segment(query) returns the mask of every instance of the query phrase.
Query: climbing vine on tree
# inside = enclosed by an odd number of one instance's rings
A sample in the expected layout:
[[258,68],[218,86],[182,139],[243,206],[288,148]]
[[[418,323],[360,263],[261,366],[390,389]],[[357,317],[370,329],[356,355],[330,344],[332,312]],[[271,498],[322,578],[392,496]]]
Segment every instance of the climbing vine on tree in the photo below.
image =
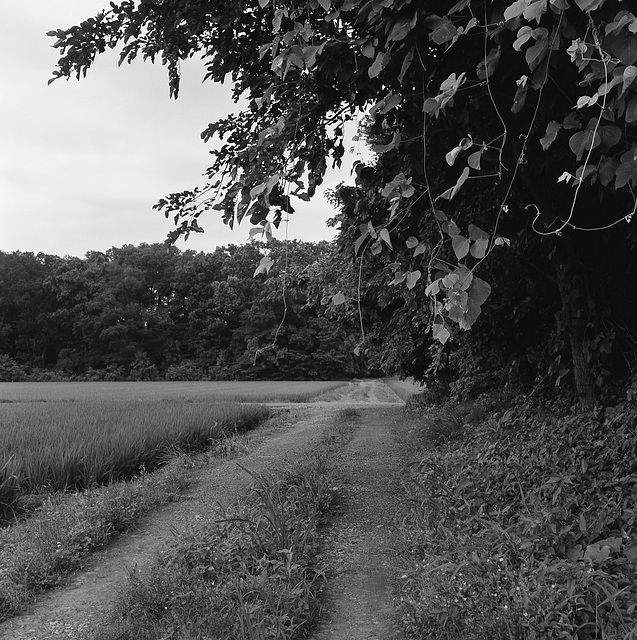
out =
[[[339,166],[345,151],[344,124],[363,113],[375,140],[372,148],[387,180],[373,187],[385,203],[383,216],[361,221],[351,251],[358,257],[387,253],[395,263],[392,285],[412,289],[423,284],[431,309],[433,337],[444,344],[456,328],[468,329],[476,322],[492,290],[480,273],[494,251],[508,251],[511,240],[500,231],[510,217],[527,221],[526,232],[554,242],[553,260],[565,275],[570,247],[559,238],[575,231],[601,231],[630,223],[636,208],[637,168],[637,17],[622,0],[460,0],[453,5],[447,1],[377,0],[145,0],[110,3],[109,9],[75,27],[50,32],[61,55],[53,78],[83,76],[99,52],[119,46],[121,63],[140,56],[167,65],[171,95],[179,95],[179,61],[199,54],[204,59],[207,80],[233,79],[235,95],[247,98],[248,106],[242,113],[211,124],[201,133],[204,141],[219,138],[205,186],[165,197],[155,206],[174,219],[176,228],[169,238],[200,231],[201,214],[214,209],[229,226],[248,218],[256,233],[267,235],[294,211],[294,201],[311,199],[330,165]],[[470,193],[493,192],[489,206],[469,215],[466,207]],[[368,166],[355,167],[358,187],[369,188]]]

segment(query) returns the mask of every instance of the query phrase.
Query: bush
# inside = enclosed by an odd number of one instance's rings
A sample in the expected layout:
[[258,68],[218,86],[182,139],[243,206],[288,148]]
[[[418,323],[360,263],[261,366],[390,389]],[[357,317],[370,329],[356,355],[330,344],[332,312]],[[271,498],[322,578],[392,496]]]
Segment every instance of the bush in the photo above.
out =
[[28,373],[24,368],[13,360],[6,354],[0,354],[0,382],[17,382],[26,381],[28,378]]

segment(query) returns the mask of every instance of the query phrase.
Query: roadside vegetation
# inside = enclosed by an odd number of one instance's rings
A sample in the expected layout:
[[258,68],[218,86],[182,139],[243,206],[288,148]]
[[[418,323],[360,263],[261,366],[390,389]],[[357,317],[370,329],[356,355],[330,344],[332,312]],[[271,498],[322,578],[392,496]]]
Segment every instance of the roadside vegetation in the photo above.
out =
[[318,614],[324,577],[317,560],[317,528],[332,499],[334,480],[333,460],[336,453],[351,436],[356,416],[350,411],[339,414],[333,427],[317,447],[302,459],[266,475],[252,475],[255,481],[250,494],[239,499],[235,505],[220,514],[217,522],[181,535],[170,550],[161,556],[149,574],[132,576],[128,591],[119,604],[118,611],[111,623],[97,631],[93,640],[109,640],[169,638],[176,640],[210,637],[240,640],[290,639],[304,637]]
[[637,638],[637,413],[634,385],[620,403],[597,413],[577,412],[555,401],[544,404],[526,397],[495,393],[467,403],[421,404],[417,396],[411,403],[420,416],[414,438],[421,448],[405,478],[411,511],[404,529],[410,565],[401,582],[400,595],[405,625],[410,638],[444,640],[509,640],[513,639],[626,640]]
[[91,553],[109,542],[119,534],[133,528],[141,517],[161,506],[179,498],[189,485],[190,461],[186,455],[177,455],[162,470],[152,474],[143,474],[127,482],[122,482],[77,493],[57,493],[33,498],[38,508],[31,517],[23,519],[13,525],[0,528],[0,621],[15,616],[34,600],[38,593],[60,584],[64,577],[81,568]]

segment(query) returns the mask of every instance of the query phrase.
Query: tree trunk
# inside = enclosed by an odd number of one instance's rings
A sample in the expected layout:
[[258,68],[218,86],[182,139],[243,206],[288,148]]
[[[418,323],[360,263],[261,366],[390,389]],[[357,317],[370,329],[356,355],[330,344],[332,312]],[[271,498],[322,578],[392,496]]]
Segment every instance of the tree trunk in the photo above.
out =
[[557,281],[561,297],[562,305],[561,320],[568,339],[572,358],[574,383],[575,389],[583,409],[592,409],[597,402],[594,383],[587,356],[586,331],[587,321],[585,311],[585,300],[583,290],[575,269],[561,263],[557,268]]

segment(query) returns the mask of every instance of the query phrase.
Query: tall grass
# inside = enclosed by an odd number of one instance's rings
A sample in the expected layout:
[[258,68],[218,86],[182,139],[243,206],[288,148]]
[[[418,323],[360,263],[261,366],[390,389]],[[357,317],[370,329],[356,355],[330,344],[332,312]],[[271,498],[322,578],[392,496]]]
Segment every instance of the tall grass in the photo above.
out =
[[208,403],[133,401],[87,401],[79,402],[0,404],[0,508],[9,506],[17,495],[47,490],[82,489],[95,484],[102,484],[125,478],[156,467],[166,459],[167,453],[176,448],[186,451],[202,449],[232,431],[246,431],[266,419],[269,410],[261,405],[242,405],[230,403]]

